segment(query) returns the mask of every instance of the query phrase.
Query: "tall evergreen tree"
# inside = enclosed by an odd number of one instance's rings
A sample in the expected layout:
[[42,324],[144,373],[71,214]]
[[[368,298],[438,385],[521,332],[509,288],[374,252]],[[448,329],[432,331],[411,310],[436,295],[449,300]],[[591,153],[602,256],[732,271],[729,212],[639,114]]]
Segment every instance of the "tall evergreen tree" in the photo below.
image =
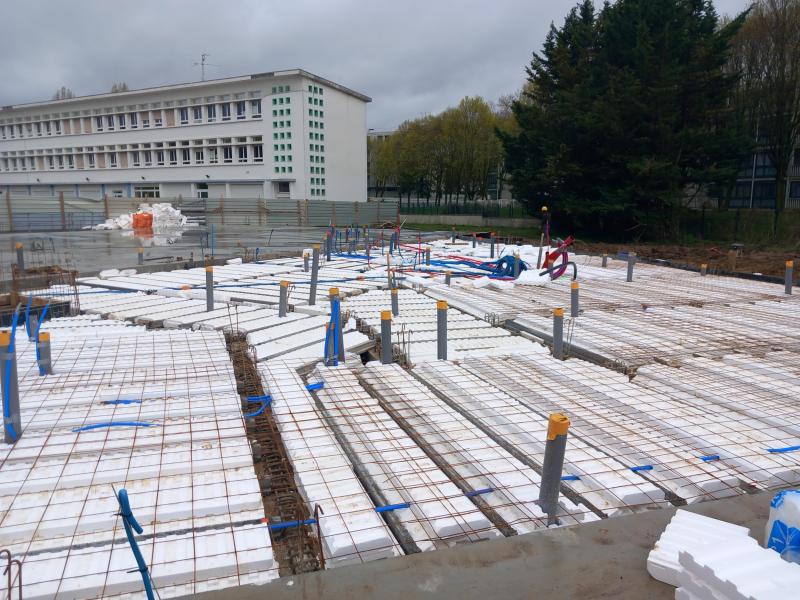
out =
[[652,236],[671,228],[688,192],[733,179],[749,141],[735,129],[726,126],[731,114],[729,99],[736,77],[724,71],[731,37],[740,26],[743,16],[720,28],[711,0],[620,0],[596,12],[591,0],[584,0],[570,12],[561,28],[551,27],[541,53],[534,54],[528,73],[528,102],[518,102],[513,107],[521,132],[503,136],[507,164],[516,194],[536,205],[546,203],[584,229],[635,229]]

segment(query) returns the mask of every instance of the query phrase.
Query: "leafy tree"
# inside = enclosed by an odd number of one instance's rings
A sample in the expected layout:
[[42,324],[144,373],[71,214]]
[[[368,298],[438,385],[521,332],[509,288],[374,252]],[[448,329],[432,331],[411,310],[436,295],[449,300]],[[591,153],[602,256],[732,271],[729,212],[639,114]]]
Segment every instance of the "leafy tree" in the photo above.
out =
[[776,172],[776,196],[774,230],[785,205],[787,175],[795,146],[800,138],[800,0],[758,0],[752,7],[740,31],[734,39],[734,49],[730,64],[741,73],[737,97],[737,105],[743,118],[747,120],[750,132],[770,158]]
[[729,99],[737,77],[725,71],[730,40],[741,25],[743,15],[721,28],[710,0],[621,0],[596,11],[591,0],[585,0],[571,10],[560,29],[552,25],[540,53],[535,53],[527,70],[528,88],[512,106],[520,132],[502,135],[511,182],[517,196],[537,207],[544,203],[570,218],[575,226],[588,230],[627,230],[649,235],[675,233],[677,217],[686,203],[687,192],[732,181],[748,144],[745,136],[729,126],[733,111]]

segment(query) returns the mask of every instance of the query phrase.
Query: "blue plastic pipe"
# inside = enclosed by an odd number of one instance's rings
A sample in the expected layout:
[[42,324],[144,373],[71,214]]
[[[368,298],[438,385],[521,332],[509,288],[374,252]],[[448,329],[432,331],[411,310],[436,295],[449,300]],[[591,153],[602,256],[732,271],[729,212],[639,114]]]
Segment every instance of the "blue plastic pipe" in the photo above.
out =
[[132,513],[126,489],[122,489],[118,492],[117,497],[120,508],[119,516],[122,517],[127,539],[135,558],[137,564],[138,570],[141,574],[145,590],[148,600],[155,600],[150,576],[147,564],[143,557],[133,534],[134,531],[139,534],[143,534],[143,529],[137,521]]
[[[8,395],[10,384],[11,359],[7,358],[3,363],[4,372],[3,405],[3,413],[6,430],[13,442],[17,442],[18,436],[11,422],[10,405],[10,399]],[[10,354],[14,353],[16,329],[18,323],[19,311],[19,304],[14,314],[8,352]]]
[[129,421],[119,421],[117,422],[111,422],[94,424],[72,429],[72,432],[80,432],[93,430],[102,428],[117,427],[117,426],[124,427],[155,427],[159,425],[147,422]]

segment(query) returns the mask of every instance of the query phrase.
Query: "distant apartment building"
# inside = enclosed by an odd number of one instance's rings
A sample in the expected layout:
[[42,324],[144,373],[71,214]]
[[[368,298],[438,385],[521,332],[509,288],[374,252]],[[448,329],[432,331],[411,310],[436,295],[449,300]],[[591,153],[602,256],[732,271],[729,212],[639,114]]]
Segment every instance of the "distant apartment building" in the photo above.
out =
[[312,199],[339,201],[367,201],[366,105],[371,98],[303,70],[296,69],[136,90],[0,107],[0,194],[23,195],[59,195],[95,198],[107,197],[228,197]]

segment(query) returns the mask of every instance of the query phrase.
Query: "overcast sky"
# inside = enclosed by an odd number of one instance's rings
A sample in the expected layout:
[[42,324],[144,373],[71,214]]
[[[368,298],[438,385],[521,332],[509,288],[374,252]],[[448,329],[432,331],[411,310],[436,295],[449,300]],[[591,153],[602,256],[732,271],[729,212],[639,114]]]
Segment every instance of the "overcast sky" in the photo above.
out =
[[[405,119],[439,112],[467,95],[479,95],[491,100],[520,88],[532,51],[539,49],[551,21],[560,24],[574,0],[139,0],[0,0],[0,105],[49,99],[57,88],[66,84],[77,96],[108,91],[114,81],[125,81],[131,89],[200,79],[200,68],[193,65],[204,51],[210,55],[207,79],[299,67],[357,90],[374,98],[368,109],[369,128],[392,129]],[[747,0],[716,0],[719,14],[734,14],[747,6]]]

